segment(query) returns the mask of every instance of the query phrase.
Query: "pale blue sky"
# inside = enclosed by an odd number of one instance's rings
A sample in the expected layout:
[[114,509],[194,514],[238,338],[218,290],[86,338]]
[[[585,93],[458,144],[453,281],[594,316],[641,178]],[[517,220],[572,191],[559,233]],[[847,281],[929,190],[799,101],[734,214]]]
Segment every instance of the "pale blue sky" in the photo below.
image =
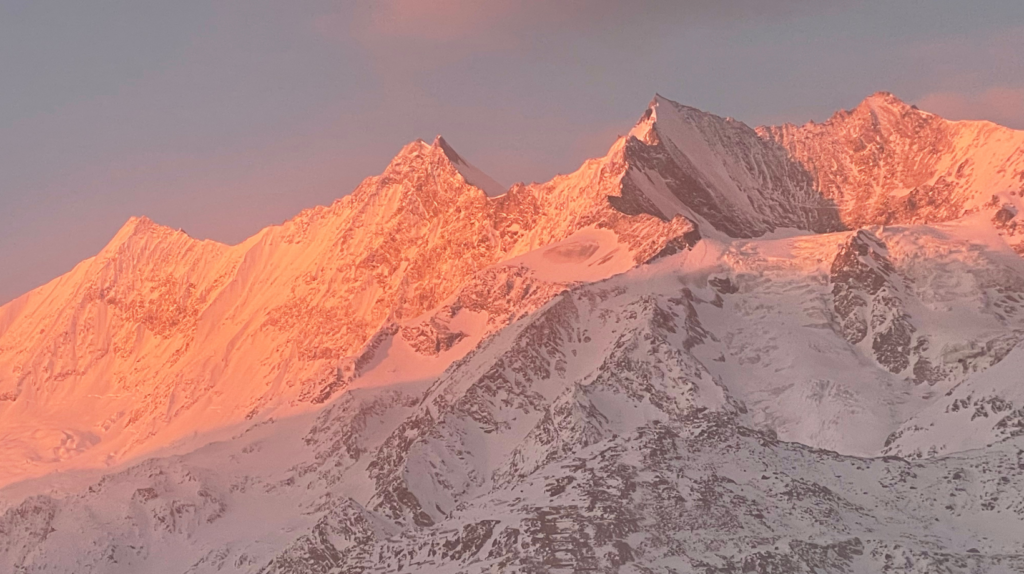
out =
[[378,173],[405,142],[441,134],[463,155],[506,185],[571,171],[585,158],[603,154],[616,135],[627,131],[654,93],[749,123],[819,120],[881,89],[951,117],[984,118],[1024,129],[1024,3],[1019,0],[870,0],[856,3],[827,0],[591,0],[475,2],[469,0],[279,1],[144,1],[41,2],[0,0],[0,303],[49,280],[100,249],[130,215],[143,215],[198,237],[235,242],[306,207],[328,203],[350,192],[362,178]]

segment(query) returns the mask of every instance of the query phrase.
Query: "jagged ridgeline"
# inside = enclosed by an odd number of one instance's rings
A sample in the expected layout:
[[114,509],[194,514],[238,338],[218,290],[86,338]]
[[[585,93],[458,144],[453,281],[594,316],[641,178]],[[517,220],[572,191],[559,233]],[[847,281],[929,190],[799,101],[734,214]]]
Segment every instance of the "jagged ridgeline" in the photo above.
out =
[[407,144],[385,170],[330,206],[310,209],[235,246],[197,240],[143,218],[132,218],[99,254],[0,310],[0,572],[338,573],[343,572],[1024,572],[1024,388],[1018,376],[1024,365],[1024,246],[1016,218],[1024,202],[1024,133],[985,122],[950,122],[881,92],[821,123],[754,128],[656,96],[635,126],[602,156],[548,182],[501,186],[440,138]]

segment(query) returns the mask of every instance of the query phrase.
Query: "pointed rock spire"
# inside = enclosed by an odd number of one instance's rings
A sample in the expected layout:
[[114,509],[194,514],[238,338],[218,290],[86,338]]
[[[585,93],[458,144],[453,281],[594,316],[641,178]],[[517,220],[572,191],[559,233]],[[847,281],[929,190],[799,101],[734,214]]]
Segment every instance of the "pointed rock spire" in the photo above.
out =
[[105,247],[103,251],[109,251],[115,249],[128,241],[133,237],[143,235],[149,232],[164,229],[171,230],[157,224],[148,217],[144,216],[131,216],[122,226]]
[[453,148],[442,136],[438,135],[431,145],[419,138],[406,145],[402,149],[390,162],[383,175],[395,179],[405,179],[417,173],[427,173],[429,165],[443,165],[457,173],[466,183],[479,189],[489,196],[501,195],[507,191],[507,187],[499,183],[481,170],[470,163]]
[[467,183],[482,190],[487,195],[492,197],[504,194],[507,190],[506,186],[502,185],[478,168],[474,166],[457,153],[442,136],[437,135],[431,147],[441,152],[464,179]]
[[883,117],[894,118],[898,118],[914,108],[890,92],[879,91],[864,99],[853,111],[854,115],[870,113],[881,120]]
[[99,253],[100,256],[113,256],[126,247],[134,251],[151,249],[159,246],[172,244],[180,246],[203,243],[224,247],[216,241],[195,239],[180,229],[174,229],[157,223],[146,216],[131,216]]

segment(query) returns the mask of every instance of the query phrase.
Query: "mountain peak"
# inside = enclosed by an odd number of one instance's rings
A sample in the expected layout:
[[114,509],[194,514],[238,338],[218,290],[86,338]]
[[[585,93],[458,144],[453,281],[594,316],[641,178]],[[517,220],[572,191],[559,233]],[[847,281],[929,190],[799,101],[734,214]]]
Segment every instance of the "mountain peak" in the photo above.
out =
[[643,123],[649,121],[656,121],[659,108],[666,108],[683,109],[687,107],[666,98],[657,93],[655,93],[648,105],[647,109],[642,116],[639,123]]
[[156,223],[151,219],[144,215],[140,216],[131,216],[122,226],[115,235],[111,243],[120,243],[132,237],[163,229],[171,230]]
[[146,239],[152,237],[157,239],[169,236],[176,235],[192,240],[183,230],[176,230],[155,222],[146,215],[140,216],[131,216],[122,226],[100,253],[114,253],[122,246],[134,240]]
[[437,135],[430,149],[440,151],[467,183],[483,191],[487,196],[492,197],[504,194],[507,188],[470,163],[459,154],[455,150],[441,135]]
[[629,200],[614,200],[626,212],[641,211],[666,219],[680,215],[707,229],[712,228],[730,237],[756,237],[780,227],[830,232],[841,227],[833,206],[817,194],[806,177],[787,162],[776,147],[765,143],[753,129],[743,123],[676,102],[655,94],[647,109],[629,133],[624,150],[625,162],[628,167],[622,194]]
[[417,139],[404,146],[401,150],[391,161],[385,171],[385,175],[404,177],[405,174],[422,170],[429,164],[438,162],[449,165],[466,183],[483,191],[485,195],[493,197],[504,193],[507,188],[470,163],[453,148],[442,136],[438,135],[430,145],[421,139]]
[[908,104],[892,93],[885,91],[878,91],[865,98],[852,109],[838,110],[822,124],[810,121],[804,127],[812,130],[816,126],[839,126],[846,125],[852,122],[857,125],[869,125],[874,130],[890,131],[905,123],[904,118],[909,114],[918,111],[917,107]]
[[121,229],[123,230],[127,229],[134,230],[148,227],[152,225],[157,225],[148,216],[142,215],[140,216],[130,216]]
[[889,113],[902,114],[913,108],[892,93],[884,91],[879,91],[865,98],[853,111],[870,111],[876,114],[883,113]]
[[401,149],[392,160],[393,165],[397,161],[405,158],[421,156],[427,154],[431,150],[431,146],[421,139],[417,138],[404,146]]
[[430,147],[440,150],[448,159],[454,163],[459,162],[465,162],[462,158],[441,135],[437,135]]
[[707,120],[716,121],[734,121],[729,118],[724,118],[698,108],[682,104],[655,93],[647,108],[629,134],[636,137],[640,140],[650,144],[655,142],[652,138],[656,138],[651,129],[653,125],[659,121],[659,112],[661,121],[676,121],[672,118],[683,118],[690,122]]
[[667,105],[675,104],[657,93],[655,93],[644,112],[631,130],[628,135],[635,137],[639,140],[648,144],[655,144],[657,140],[656,134],[653,129],[654,124],[658,121],[658,108]]

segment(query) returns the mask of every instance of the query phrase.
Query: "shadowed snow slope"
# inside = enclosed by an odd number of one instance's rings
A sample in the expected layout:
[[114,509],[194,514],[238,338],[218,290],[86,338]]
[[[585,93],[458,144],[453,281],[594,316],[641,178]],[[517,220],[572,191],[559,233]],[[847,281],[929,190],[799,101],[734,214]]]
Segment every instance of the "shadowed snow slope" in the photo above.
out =
[[133,218],[96,257],[0,309],[0,506],[0,572],[99,573],[547,572],[1024,572],[1024,401],[1016,370],[1024,358],[1024,264],[1017,215],[1024,206],[1024,135],[984,122],[948,122],[881,93],[822,124],[756,128],[656,97],[634,127],[603,156],[549,182],[501,187],[440,139],[406,145],[385,170],[330,206],[310,209],[235,246],[196,240],[143,218]]

